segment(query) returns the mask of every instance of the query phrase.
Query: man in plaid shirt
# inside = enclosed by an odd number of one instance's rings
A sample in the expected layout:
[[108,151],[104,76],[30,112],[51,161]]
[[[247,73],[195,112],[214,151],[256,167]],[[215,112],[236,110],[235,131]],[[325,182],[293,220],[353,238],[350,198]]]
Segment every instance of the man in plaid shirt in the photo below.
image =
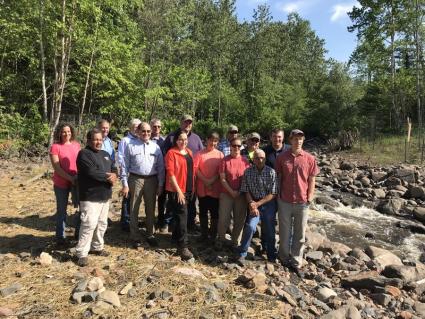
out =
[[275,236],[275,217],[277,209],[275,198],[277,194],[277,185],[276,172],[270,167],[265,165],[266,156],[263,150],[258,149],[254,151],[253,162],[255,164],[246,169],[241,185],[240,192],[245,194],[248,203],[249,210],[244,229],[240,246],[238,248],[239,252],[239,256],[237,261],[240,265],[244,265],[247,252],[258,223],[261,218],[265,231],[264,237],[267,256],[269,261],[273,261],[276,259]]

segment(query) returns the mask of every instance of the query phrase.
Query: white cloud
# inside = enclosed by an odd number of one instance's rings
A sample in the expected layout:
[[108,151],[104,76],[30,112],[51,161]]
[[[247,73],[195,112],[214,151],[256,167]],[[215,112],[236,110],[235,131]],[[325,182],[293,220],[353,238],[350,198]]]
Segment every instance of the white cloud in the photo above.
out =
[[297,1],[287,2],[278,2],[276,3],[276,7],[281,11],[285,13],[291,13],[296,12],[300,13],[313,6],[319,1],[317,0],[295,0]]
[[347,13],[352,10],[353,6],[354,6],[359,3],[355,2],[352,2],[350,3],[343,3],[337,4],[332,7],[332,15],[330,19],[332,22],[336,22],[343,19],[347,18]]

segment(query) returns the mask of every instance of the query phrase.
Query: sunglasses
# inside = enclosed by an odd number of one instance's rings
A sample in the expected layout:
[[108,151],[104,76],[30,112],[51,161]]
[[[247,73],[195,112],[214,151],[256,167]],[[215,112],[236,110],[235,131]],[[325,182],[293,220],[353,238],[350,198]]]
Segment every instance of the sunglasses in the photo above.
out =
[[251,139],[252,142],[257,143],[260,141],[257,139]]
[[238,134],[238,131],[229,131],[230,134]]
[[139,132],[144,133],[151,133],[151,130],[142,130]]
[[241,146],[242,145],[235,144],[231,145],[233,148],[241,148]]

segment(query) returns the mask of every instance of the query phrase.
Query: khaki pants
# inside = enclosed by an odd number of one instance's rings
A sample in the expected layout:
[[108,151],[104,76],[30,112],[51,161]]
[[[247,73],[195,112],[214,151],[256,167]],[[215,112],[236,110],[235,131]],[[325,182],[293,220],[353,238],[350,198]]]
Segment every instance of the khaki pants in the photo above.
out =
[[278,199],[279,238],[280,240],[279,249],[279,256],[281,260],[288,260],[291,256],[296,267],[302,267],[303,253],[305,246],[305,234],[307,226],[309,206],[307,204],[297,203],[289,203]]
[[156,197],[158,186],[158,180],[157,176],[148,177],[144,178],[133,174],[130,174],[128,181],[129,188],[131,196],[130,199],[130,237],[135,240],[138,240],[140,235],[138,225],[138,221],[140,206],[143,198],[145,208],[146,222],[146,231],[148,237],[154,235],[154,223],[155,217]]
[[238,246],[240,241],[242,232],[244,225],[247,213],[247,204],[246,199],[244,195],[240,195],[235,199],[226,193],[221,193],[219,199],[219,213],[218,232],[218,236],[219,240],[224,241],[226,232],[229,227],[232,216],[232,210],[233,212],[233,227],[231,235],[233,245]]
[[99,251],[103,250],[104,246],[104,235],[107,228],[107,222],[110,202],[109,201],[103,202],[80,201],[81,223],[79,233],[79,240],[76,249],[76,254],[78,258],[87,257],[90,250]]

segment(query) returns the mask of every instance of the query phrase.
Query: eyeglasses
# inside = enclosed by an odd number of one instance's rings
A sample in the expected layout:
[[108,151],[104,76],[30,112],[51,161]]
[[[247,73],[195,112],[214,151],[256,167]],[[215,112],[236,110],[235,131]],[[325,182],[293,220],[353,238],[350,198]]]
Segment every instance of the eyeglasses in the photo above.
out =
[[139,132],[144,133],[151,133],[151,130],[142,130]]
[[259,143],[259,140],[257,139],[251,139],[251,141],[255,143]]
[[161,125],[154,125],[151,127],[156,128],[161,128]]
[[241,145],[234,144],[230,146],[234,147],[232,148],[241,148]]

